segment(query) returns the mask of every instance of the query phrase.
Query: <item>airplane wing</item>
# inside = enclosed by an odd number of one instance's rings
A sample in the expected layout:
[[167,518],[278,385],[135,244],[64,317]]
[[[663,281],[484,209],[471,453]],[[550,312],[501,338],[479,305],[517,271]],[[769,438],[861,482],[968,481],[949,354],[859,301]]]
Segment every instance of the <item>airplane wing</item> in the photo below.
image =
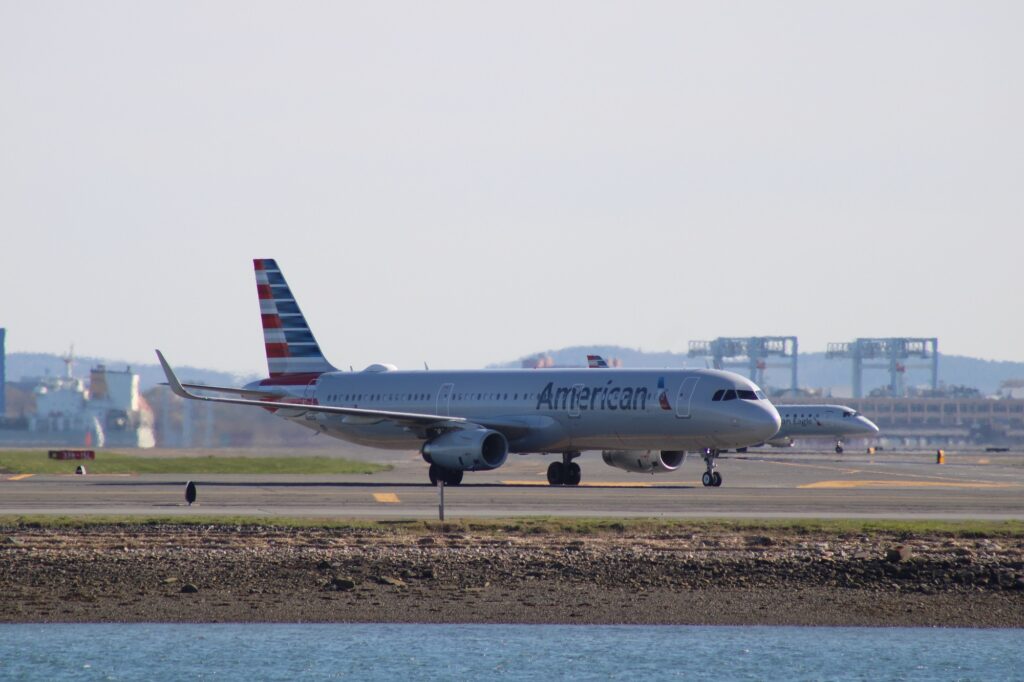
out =
[[200,396],[185,389],[160,351],[156,350],[157,356],[167,378],[168,385],[175,394],[183,398],[202,401],[254,406],[279,410],[287,410],[299,413],[313,412],[391,421],[402,425],[423,427],[433,425],[452,428],[476,427],[478,425],[463,418],[428,414],[398,412],[379,410],[319,405],[304,402],[300,403],[269,400],[253,400],[242,398],[231,398]]

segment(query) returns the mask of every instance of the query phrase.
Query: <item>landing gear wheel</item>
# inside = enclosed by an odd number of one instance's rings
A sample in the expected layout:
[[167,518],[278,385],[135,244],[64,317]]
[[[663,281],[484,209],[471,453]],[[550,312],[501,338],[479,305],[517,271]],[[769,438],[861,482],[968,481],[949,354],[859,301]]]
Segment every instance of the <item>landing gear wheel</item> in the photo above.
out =
[[547,479],[550,485],[561,485],[564,483],[565,475],[565,468],[561,462],[552,462],[549,466],[547,472]]
[[447,470],[446,473],[445,484],[451,486],[457,486],[461,484],[464,472],[461,470]]
[[844,452],[844,448],[841,444],[837,444],[835,448],[836,455],[837,454],[841,454]]
[[736,451],[738,453],[745,453],[749,450],[748,449],[747,447],[739,447],[741,448],[737,448]]
[[441,472],[441,468],[435,464],[431,464],[428,471],[429,481],[432,486],[436,486],[438,482],[442,477]]
[[581,470],[578,464],[574,463],[570,463],[567,467],[563,467],[563,484],[571,486],[578,486],[581,480]]
[[702,477],[702,482],[705,487],[716,487],[721,485],[721,476],[716,470],[716,465],[715,461],[718,456],[720,451],[709,448],[704,450],[703,456],[706,466],[706,470]]

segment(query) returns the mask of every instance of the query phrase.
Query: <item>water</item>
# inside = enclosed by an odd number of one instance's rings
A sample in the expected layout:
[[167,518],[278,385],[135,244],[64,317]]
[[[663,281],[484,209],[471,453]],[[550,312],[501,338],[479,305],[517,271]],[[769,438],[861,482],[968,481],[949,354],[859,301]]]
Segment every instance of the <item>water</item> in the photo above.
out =
[[350,679],[354,680],[479,679],[531,680],[570,679],[615,680],[1024,680],[1024,630],[892,628],[479,625],[290,624],[61,624],[57,625],[0,625],[0,680],[243,680]]

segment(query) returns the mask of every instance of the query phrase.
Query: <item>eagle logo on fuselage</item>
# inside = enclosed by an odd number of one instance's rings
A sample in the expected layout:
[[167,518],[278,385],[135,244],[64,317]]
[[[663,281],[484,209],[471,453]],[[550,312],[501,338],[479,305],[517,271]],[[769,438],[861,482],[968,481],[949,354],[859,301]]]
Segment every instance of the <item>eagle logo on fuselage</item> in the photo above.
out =
[[658,401],[661,408],[667,411],[671,411],[672,408],[669,401],[667,391],[665,387],[665,381],[664,377],[660,377],[657,384],[658,390]]

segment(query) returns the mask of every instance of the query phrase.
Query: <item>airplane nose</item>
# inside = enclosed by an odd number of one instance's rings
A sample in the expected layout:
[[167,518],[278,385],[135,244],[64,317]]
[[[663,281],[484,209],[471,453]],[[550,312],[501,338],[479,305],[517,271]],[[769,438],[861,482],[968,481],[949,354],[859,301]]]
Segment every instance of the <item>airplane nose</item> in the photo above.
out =
[[874,434],[879,433],[880,430],[879,427],[870,420],[865,417],[861,416],[857,419],[865,429],[868,434]]
[[758,406],[762,408],[755,411],[748,418],[748,429],[751,435],[757,440],[767,440],[774,436],[779,430],[781,426],[781,418],[778,412],[773,405],[764,401],[768,404]]
[[781,429],[781,417],[780,415],[773,405],[769,404],[769,409],[765,410],[768,415],[768,424],[765,429],[770,428],[771,432],[769,438],[775,435]]

